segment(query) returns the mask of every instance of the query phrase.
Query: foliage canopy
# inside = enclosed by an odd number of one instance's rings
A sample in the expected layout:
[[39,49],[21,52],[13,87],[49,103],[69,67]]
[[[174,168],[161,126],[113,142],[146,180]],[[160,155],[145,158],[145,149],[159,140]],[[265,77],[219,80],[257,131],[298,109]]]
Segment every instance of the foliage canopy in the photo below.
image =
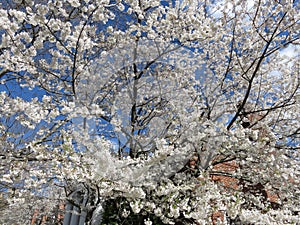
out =
[[[248,223],[269,224],[295,224],[299,219],[300,194],[299,145],[300,120],[299,27],[299,1],[257,0],[252,1],[224,0],[191,1],[185,0],[166,1],[154,0],[91,1],[87,0],[6,0],[1,3],[0,14],[0,158],[0,223],[29,223],[34,208],[41,209],[51,217],[58,204],[67,200],[75,204],[69,195],[79,186],[87,196],[88,201],[80,209],[87,212],[87,224],[98,224],[103,212],[103,222],[130,224],[134,221],[144,224],[214,224],[217,220],[214,213],[221,212],[220,220],[240,221],[244,224]],[[223,169],[226,164],[233,165],[235,169]],[[229,178],[234,187],[223,182]],[[117,207],[117,212],[111,213]]]

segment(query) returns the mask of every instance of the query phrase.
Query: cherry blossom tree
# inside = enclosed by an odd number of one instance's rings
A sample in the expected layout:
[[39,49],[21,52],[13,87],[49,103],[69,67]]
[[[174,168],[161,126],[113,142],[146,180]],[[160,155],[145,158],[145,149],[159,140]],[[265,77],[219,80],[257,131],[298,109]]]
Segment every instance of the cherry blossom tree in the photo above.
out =
[[[118,1],[60,0],[7,0],[1,3],[0,36],[0,113],[0,158],[1,223],[29,223],[35,209],[42,209],[49,219],[56,216],[52,213],[62,201],[72,205],[85,214],[86,223],[95,225],[100,223],[141,224],[220,224],[240,222],[244,224],[296,224],[299,219],[300,194],[299,189],[299,129],[300,125],[299,96],[300,75],[299,70],[299,1],[256,0],[252,1],[224,0],[191,1],[129,0]],[[81,195],[84,204],[73,199],[74,193]],[[233,165],[234,169],[226,170],[223,165]],[[223,181],[230,178],[230,185]]]

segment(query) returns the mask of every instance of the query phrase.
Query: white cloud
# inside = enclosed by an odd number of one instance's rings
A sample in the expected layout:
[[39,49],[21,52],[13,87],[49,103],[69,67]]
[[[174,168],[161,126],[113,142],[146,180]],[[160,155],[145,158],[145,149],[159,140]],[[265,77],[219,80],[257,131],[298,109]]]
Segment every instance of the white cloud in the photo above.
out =
[[[210,9],[210,12],[214,14],[212,15],[217,18],[219,18],[225,13],[228,15],[233,15],[232,11],[234,6],[231,1],[224,0],[221,0],[217,1],[214,7]],[[246,8],[248,11],[252,8],[254,7],[254,0],[249,0],[247,1],[246,2]],[[245,7],[236,3],[240,2],[237,0],[233,1],[235,2],[236,10],[241,10]]]
[[282,63],[283,62],[286,63],[286,64],[288,67],[292,67],[294,63],[294,60],[291,59],[298,58],[299,58],[300,54],[300,46],[294,45],[289,45],[289,46],[285,48],[280,51],[280,54],[283,59]]
[[281,55],[286,57],[288,58],[292,58],[298,56],[299,56],[300,52],[300,47],[295,45],[289,45],[289,46],[280,51]]

